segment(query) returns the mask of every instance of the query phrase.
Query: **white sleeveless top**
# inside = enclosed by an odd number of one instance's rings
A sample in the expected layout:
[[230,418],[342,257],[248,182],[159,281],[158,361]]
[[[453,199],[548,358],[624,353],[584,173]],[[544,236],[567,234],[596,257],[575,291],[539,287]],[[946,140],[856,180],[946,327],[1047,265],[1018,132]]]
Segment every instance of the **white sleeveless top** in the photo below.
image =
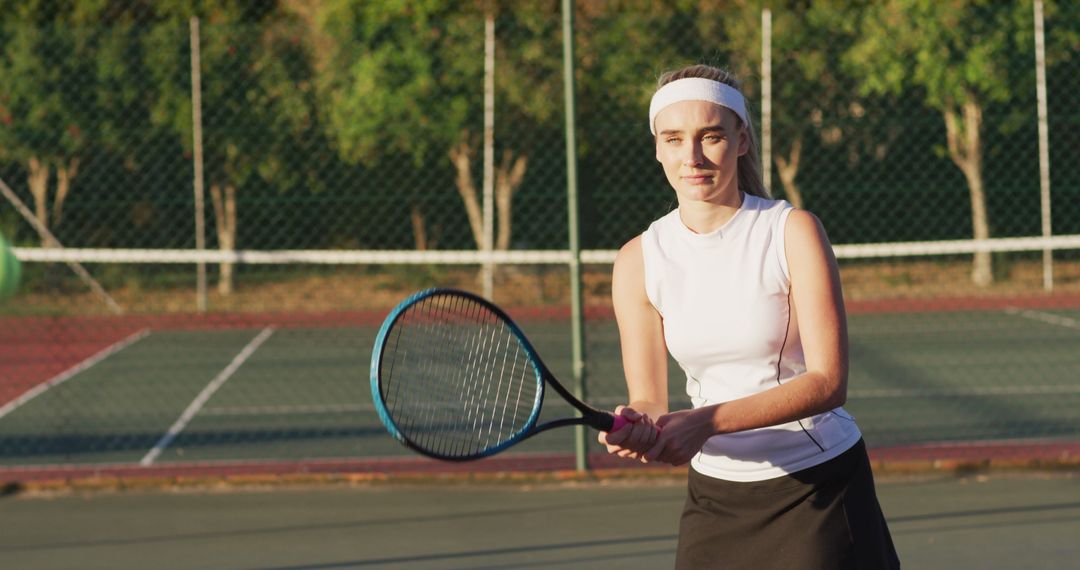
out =
[[[686,390],[695,408],[729,401],[768,390],[805,371],[805,359],[789,296],[790,280],[784,244],[784,227],[792,208],[790,203],[745,195],[740,209],[723,227],[709,234],[696,234],[682,223],[677,209],[653,223],[642,235],[646,296],[661,315],[667,348],[686,374]],[[711,437],[690,465],[705,475],[732,481],[760,481],[785,475],[825,462],[852,447],[862,436],[852,417],[839,407],[829,412],[780,425]]]

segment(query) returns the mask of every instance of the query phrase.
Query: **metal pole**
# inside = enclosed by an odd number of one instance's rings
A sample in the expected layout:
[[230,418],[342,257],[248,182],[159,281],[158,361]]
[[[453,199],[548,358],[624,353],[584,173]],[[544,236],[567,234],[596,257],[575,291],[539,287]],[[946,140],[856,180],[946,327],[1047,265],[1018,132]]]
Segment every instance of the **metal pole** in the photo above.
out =
[[[494,251],[494,208],[493,204],[494,184],[494,79],[495,24],[493,8],[489,6],[485,21],[485,66],[484,89],[484,163],[483,186],[483,247],[486,252]],[[494,290],[494,265],[490,262],[484,262],[482,274],[484,296],[489,299],[493,299]]]
[[[201,253],[205,250],[205,221],[204,198],[202,126],[201,113],[201,70],[199,18],[193,16],[190,21],[192,102],[194,172],[195,230],[196,250]],[[201,259],[197,264],[197,312],[204,313],[207,309],[207,295],[206,264]]]
[[[1046,77],[1045,72],[1045,46],[1043,4],[1042,0],[1034,0],[1035,47],[1036,55],[1037,93],[1040,179],[1040,192],[1042,227],[1042,235],[1049,238],[1052,234],[1050,188],[1050,174]],[[1044,289],[1050,292],[1053,288],[1053,250],[1049,248],[1043,250],[1043,275]]]
[[[63,244],[56,238],[42,221],[38,219],[35,215],[18,197],[15,192],[0,178],[0,192],[30,224],[38,234],[43,244],[43,248],[65,249]],[[98,297],[102,299],[114,314],[123,314],[124,310],[115,301],[78,261],[66,261],[69,267]]]
[[762,77],[761,110],[761,118],[762,124],[761,128],[762,170],[763,184],[767,190],[772,191],[771,178],[772,165],[771,148],[771,123],[772,119],[771,94],[772,89],[771,72],[771,53],[772,21],[771,10],[765,7],[762,11],[762,52],[761,73]]
[[[567,196],[568,230],[570,257],[569,268],[570,280],[571,328],[573,383],[573,393],[584,402],[587,398],[586,381],[587,376],[585,355],[581,281],[581,257],[579,235],[577,171],[575,109],[573,14],[573,0],[562,0],[564,93],[565,107],[565,128],[567,171]],[[575,428],[575,464],[578,471],[587,470],[588,432],[582,425]]]

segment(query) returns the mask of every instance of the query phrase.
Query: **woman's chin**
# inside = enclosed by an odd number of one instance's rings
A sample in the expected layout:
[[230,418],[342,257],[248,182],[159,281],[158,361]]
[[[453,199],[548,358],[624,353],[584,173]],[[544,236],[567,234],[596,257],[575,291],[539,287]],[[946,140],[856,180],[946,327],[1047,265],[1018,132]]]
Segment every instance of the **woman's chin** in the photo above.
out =
[[680,203],[697,202],[702,202],[715,203],[720,196],[720,192],[714,188],[710,187],[699,187],[694,186],[690,187],[683,187],[678,193]]

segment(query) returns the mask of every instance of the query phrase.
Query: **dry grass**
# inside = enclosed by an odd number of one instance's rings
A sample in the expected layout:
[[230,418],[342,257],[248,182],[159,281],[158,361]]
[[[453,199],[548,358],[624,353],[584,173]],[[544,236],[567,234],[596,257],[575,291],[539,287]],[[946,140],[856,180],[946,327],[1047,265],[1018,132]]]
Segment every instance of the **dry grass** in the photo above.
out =
[[[212,312],[281,312],[385,311],[412,292],[427,287],[439,286],[481,291],[480,272],[476,267],[438,266],[393,267],[310,271],[297,267],[248,272],[229,296],[219,294],[211,281],[208,303]],[[979,288],[970,282],[970,264],[963,261],[847,261],[840,267],[845,296],[849,301],[1044,296],[1041,262],[1025,260],[998,264],[999,277],[992,286]],[[569,298],[569,274],[565,267],[525,267],[499,267],[495,281],[495,302],[510,306],[566,306]],[[111,296],[130,314],[192,313],[197,309],[194,285],[161,287],[147,284],[144,279],[130,278],[106,286]],[[69,283],[61,290],[23,291],[3,309],[10,314],[106,314],[105,304],[81,285]],[[588,307],[610,307],[610,266],[587,267],[583,274],[583,298]],[[1080,294],[1080,262],[1056,262],[1054,295]]]

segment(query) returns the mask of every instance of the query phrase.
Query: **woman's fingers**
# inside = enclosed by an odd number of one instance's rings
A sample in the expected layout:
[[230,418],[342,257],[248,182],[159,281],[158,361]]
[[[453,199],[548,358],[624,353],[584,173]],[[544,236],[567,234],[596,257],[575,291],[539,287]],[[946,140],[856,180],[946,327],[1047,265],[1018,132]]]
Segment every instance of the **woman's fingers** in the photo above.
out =
[[616,408],[615,414],[620,415],[628,421],[634,423],[646,416],[642,413],[637,411],[630,407],[621,405]]
[[624,458],[648,462],[645,452],[654,446],[660,436],[660,431],[654,421],[646,415],[627,406],[618,406],[614,412],[630,422],[618,430],[613,432],[599,432],[596,438],[600,444],[604,445],[608,453]]
[[675,466],[680,466],[688,463],[696,452],[689,452],[673,441],[665,439],[661,436],[657,440],[654,445],[644,452],[643,457],[649,461],[666,463]]

